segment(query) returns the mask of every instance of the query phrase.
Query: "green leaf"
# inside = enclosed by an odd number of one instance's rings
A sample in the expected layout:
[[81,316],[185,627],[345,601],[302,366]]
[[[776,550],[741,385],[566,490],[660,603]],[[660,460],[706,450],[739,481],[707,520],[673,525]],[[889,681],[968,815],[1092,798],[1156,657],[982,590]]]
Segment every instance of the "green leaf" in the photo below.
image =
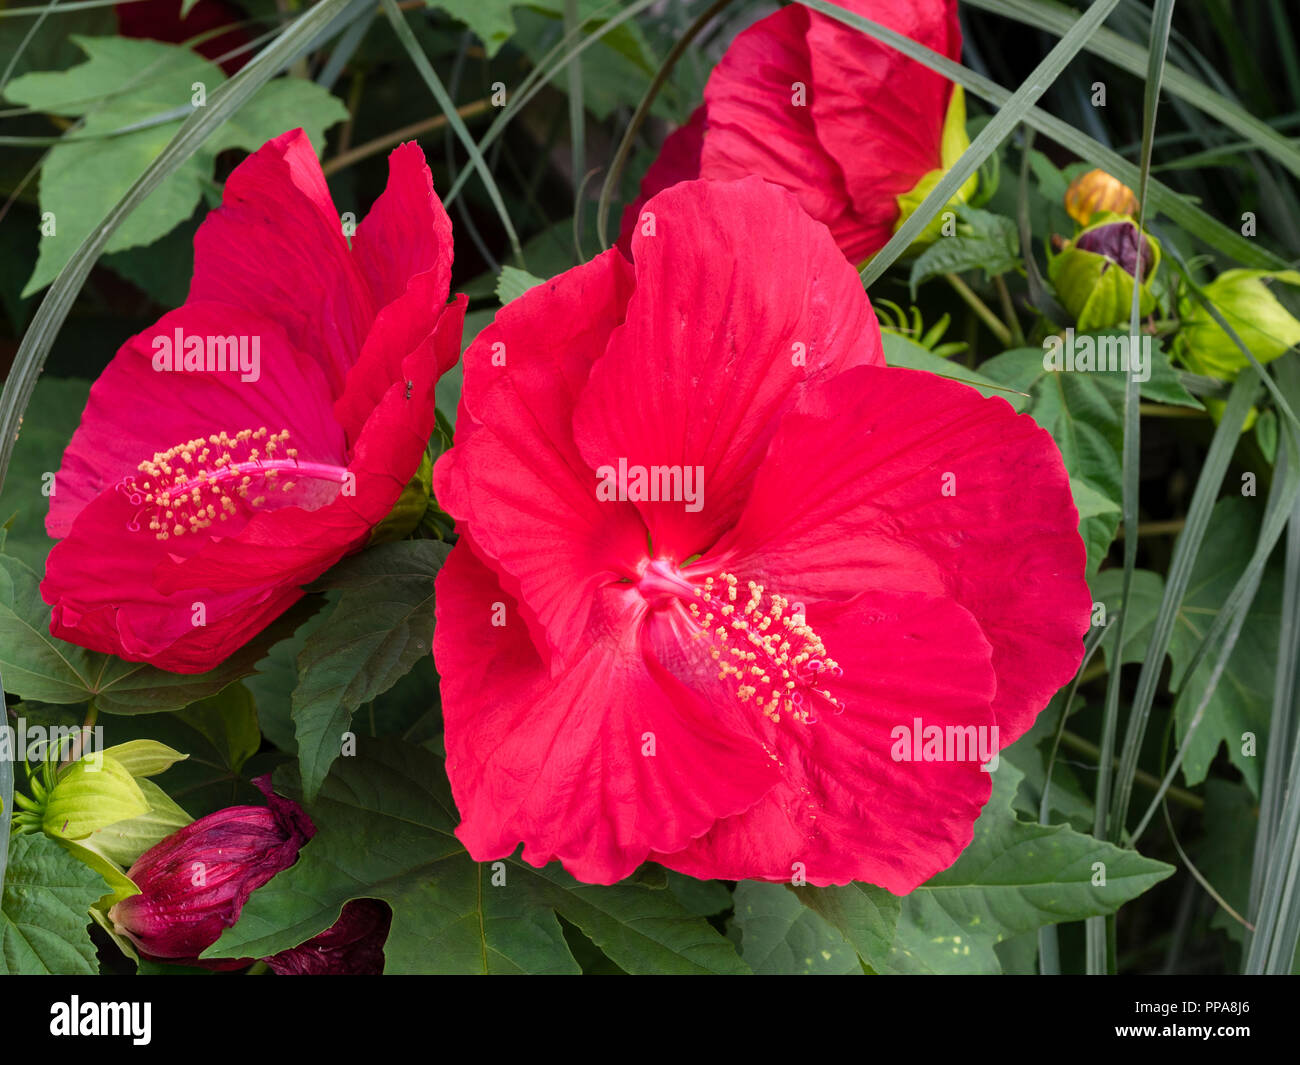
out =
[[[264,803],[261,793],[251,784],[252,778],[271,771],[284,760],[276,753],[247,755],[247,743],[239,739],[257,727],[253,706],[235,689],[173,713],[110,719],[104,723],[105,740],[115,741],[145,736],[157,739],[189,756],[173,765],[159,781],[169,797],[189,815],[196,817],[233,805]],[[148,799],[150,781],[139,781]]]
[[[1181,771],[1189,786],[1202,782],[1222,743],[1226,744],[1230,760],[1239,768],[1252,792],[1259,793],[1262,756],[1269,727],[1274,671],[1279,652],[1278,630],[1281,610],[1282,572],[1275,565],[1267,571],[1236,643],[1184,758]],[[1228,497],[1216,503],[1177,615],[1169,646],[1172,690],[1179,693],[1176,714],[1177,735],[1180,744],[1214,670],[1213,656],[1206,656],[1188,681],[1183,674],[1224,601],[1249,562],[1240,547],[1257,541],[1261,516],[1246,498]],[[1123,663],[1143,662],[1164,593],[1164,580],[1159,574],[1135,569],[1124,635]],[[1119,606],[1122,570],[1104,570],[1092,582],[1093,594],[1112,614]],[[1243,754],[1243,734],[1254,733],[1256,755]],[[1102,645],[1109,661],[1112,651],[1108,641]]]
[[406,675],[420,658],[430,655],[434,625],[434,580],[450,548],[444,543],[423,540],[388,544],[369,550],[331,570],[315,587],[319,589],[341,589],[343,593],[329,618],[310,635],[299,658],[299,683],[293,694],[292,704],[304,790],[309,799],[314,798],[339,752],[354,711],[363,703],[378,697]]
[[329,618],[329,611],[321,610],[308,620],[289,638],[276,643],[262,660],[257,663],[257,672],[242,682],[254,697],[258,723],[263,734],[273,744],[285,753],[296,756],[297,746],[291,712],[292,694],[298,683],[298,658],[309,636]]
[[882,330],[883,351],[887,365],[928,372],[952,380],[970,385],[986,397],[999,397],[1010,403],[1013,408],[1020,411],[1028,398],[977,371],[938,355],[906,337],[890,331]]
[[[84,120],[52,148],[41,169],[40,211],[54,214],[55,232],[42,237],[37,265],[23,292],[27,296],[49,284],[85,238],[171,141],[185,116],[195,109],[192,101],[197,83],[209,94],[225,79],[219,67],[188,49],[156,41],[117,37],[73,37],[88,59],[70,71],[31,73],[13,80],[6,89],[8,99],[38,110]],[[142,210],[134,212],[109,239],[104,250],[111,252],[152,243],[189,218],[199,204],[203,187],[212,180],[216,155],[230,147],[251,151],[288,128],[303,126],[319,147],[327,127],[348,117],[345,107],[325,90],[304,79],[290,78],[269,82],[148,197]]]
[[268,648],[292,630],[312,605],[293,608],[213,670],[203,674],[179,674],[91,651],[50,635],[50,609],[41,598],[36,575],[19,560],[0,553],[0,666],[8,691],[34,701],[61,704],[94,701],[97,708],[105,713],[131,715],[175,710],[216,693],[253,670]]
[[[1232,653],[1209,701],[1182,763],[1183,777],[1190,786],[1204,781],[1221,742],[1225,744],[1230,761],[1239,769],[1252,792],[1258,797],[1273,695],[1273,677],[1279,655],[1279,628],[1281,616],[1282,569],[1276,564],[1267,569]],[[1262,508],[1239,496],[1229,496],[1216,503],[1178,614],[1169,650],[1172,666],[1171,687],[1180,694],[1176,706],[1176,731],[1180,743],[1209,682],[1214,664],[1212,655],[1203,660],[1189,679],[1184,676],[1190,660],[1249,560],[1242,546],[1257,542]],[[1243,753],[1245,732],[1255,736],[1254,754]]]
[[1012,219],[975,208],[963,206],[955,210],[959,221],[955,235],[942,235],[913,262],[909,280],[913,300],[918,285],[932,277],[947,273],[959,273],[980,268],[988,279],[1014,269],[1019,265],[1019,236],[1016,224]]
[[667,879],[667,886],[681,904],[694,914],[704,917],[720,914],[732,908],[733,904],[733,894],[724,883],[714,880],[704,881],[670,870],[664,869]]
[[13,518],[4,550],[40,574],[44,571],[46,557],[55,541],[46,533],[44,523],[50,500],[49,492],[57,493],[56,474],[61,465],[63,453],[78,425],[89,391],[89,382],[43,376],[38,382],[24,419],[23,431],[15,448],[15,461],[0,491],[0,523]]
[[807,887],[794,889],[794,894],[808,907],[842,933],[864,961],[885,957],[895,937],[902,910],[900,899],[885,890],[867,884],[853,883],[848,885],[819,888]]
[[1120,513],[1121,508],[1114,500],[1100,492],[1084,480],[1072,478],[1070,483],[1073,499],[1081,521],[1087,518],[1116,513]]
[[834,926],[805,905],[786,887],[779,884],[744,881],[736,885],[734,922],[739,932],[741,956],[757,975],[863,975],[857,953]]
[[184,721],[210,743],[224,767],[237,774],[261,746],[258,712],[251,693],[241,682],[229,686],[216,695],[193,704],[184,711]]
[[[1249,789],[1240,784],[1211,778],[1205,785],[1204,838],[1200,841],[1196,853],[1196,865],[1227,903],[1243,915],[1247,913],[1250,890],[1254,830],[1258,817],[1256,804]],[[1220,908],[1211,919],[1210,927],[1222,929],[1239,944],[1245,942],[1246,928]]]
[[10,844],[9,862],[0,910],[0,975],[90,975],[98,972],[95,948],[88,933],[89,909],[105,892],[105,880],[65,851],[58,843],[40,834],[16,836]]
[[[877,967],[886,972],[999,972],[1000,964],[993,948],[997,943],[1049,924],[1109,914],[1171,874],[1173,867],[1062,826],[1046,826],[1017,820],[1011,804],[1023,774],[1007,761],[994,775],[994,793],[975,827],[974,839],[955,864],[904,899],[898,934],[888,957]],[[1104,866],[1105,885],[1096,884],[1096,862]]]
[[[747,972],[730,942],[677,901],[673,892],[628,882],[607,887],[580,884],[554,866],[538,870],[513,858],[490,864],[473,862],[452,833],[458,819],[439,756],[396,740],[363,740],[357,757],[342,758],[308,811],[319,831],[303,848],[296,864],[253,893],[237,921],[204,956],[214,957],[266,956],[300,943],[330,926],[350,898],[384,899],[393,909],[393,926],[385,948],[387,973],[577,973],[578,965],[567,947],[556,913],[577,927],[620,967],[630,973]],[[297,791],[294,771],[277,773],[277,791]]]
[[496,285],[495,293],[503,307],[524,294],[528,290],[542,283],[543,279],[509,265],[503,266]]
[[[1005,759],[994,775],[993,794],[975,826],[973,840],[954,865],[898,901],[881,888],[864,885],[818,891],[813,899],[830,891],[856,891],[865,897],[847,918],[831,919],[876,971],[902,973],[996,973],[1001,971],[995,945],[1045,925],[1111,913],[1172,873],[1174,868],[1063,826],[1046,826],[1018,820],[1011,804],[1024,774]],[[897,927],[887,950],[880,950],[879,920],[875,934],[854,936],[854,922],[862,911],[876,919],[870,904],[890,906],[890,899],[902,906]],[[1104,864],[1105,885],[1095,884],[1097,862]],[[830,918],[823,904],[817,910]]]
[[515,34],[516,28],[512,10],[517,0],[426,0],[427,6],[442,10],[468,27],[482,42],[488,58],[492,58],[505,42]]
[[[1050,748],[1040,748],[1045,736],[1054,733],[1054,728],[1041,730],[1037,727],[1046,723],[1054,727],[1057,718],[1050,710],[1065,700],[1063,693],[1044,712],[1032,730],[1015,743],[999,752],[1001,759],[1011,762],[1023,775],[1014,800],[1014,810],[1028,820],[1038,822]],[[1095,813],[1093,803],[1079,783],[1068,762],[1060,757],[1059,752],[1052,768],[1049,813],[1055,815],[1051,823],[1066,823],[1082,831],[1091,831]]]
[[[1121,656],[1122,663],[1134,663],[1143,661],[1150,638],[1152,626],[1159,611],[1164,585],[1162,575],[1146,570],[1133,570],[1124,633],[1124,644]],[[1105,604],[1108,619],[1121,609],[1123,569],[1113,568],[1098,573],[1090,582],[1094,600]],[[1107,639],[1102,642],[1101,649],[1106,658],[1108,669],[1114,670],[1112,641]]]

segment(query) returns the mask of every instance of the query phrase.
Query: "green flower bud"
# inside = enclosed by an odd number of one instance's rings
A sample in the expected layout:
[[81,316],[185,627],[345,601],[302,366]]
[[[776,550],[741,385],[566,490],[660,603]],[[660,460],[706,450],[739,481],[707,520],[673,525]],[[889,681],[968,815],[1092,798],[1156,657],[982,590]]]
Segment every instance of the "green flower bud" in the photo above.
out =
[[[962,87],[954,85],[945,117],[941,138],[941,167],[929,172],[911,189],[897,197],[899,216],[893,225],[896,233],[969,146],[970,142],[966,130],[966,112]],[[941,210],[909,245],[909,253],[922,250],[942,236],[943,214]],[[966,204],[974,194],[978,186],[978,176],[972,175],[958,190],[949,202],[948,208]]]
[[[1300,322],[1288,312],[1269,289],[1269,281],[1278,280],[1290,285],[1300,285],[1300,272],[1233,269],[1221,274],[1203,289],[1204,296],[1218,311],[1258,361],[1263,364],[1275,359],[1300,342]],[[1183,365],[1194,372],[1231,381],[1250,363],[1235,342],[1211,316],[1208,309],[1188,292],[1179,299],[1180,330],[1174,345],[1174,352]]]
[[432,496],[432,460],[427,450],[419,467],[402,492],[392,510],[372,531],[369,543],[373,545],[404,539],[418,526],[428,507]]
[[53,837],[74,840],[82,839],[104,827],[140,816],[148,811],[149,805],[135,779],[123,764],[106,753],[85,757],[60,773],[44,804],[42,827],[45,833]]
[[1139,312],[1144,316],[1155,309],[1155,298],[1150,286],[1160,263],[1160,246],[1156,240],[1140,230],[1134,220],[1111,214],[1103,214],[1049,261],[1049,277],[1063,306],[1077,318],[1077,328],[1083,332],[1107,329],[1130,321],[1134,277],[1140,277]]

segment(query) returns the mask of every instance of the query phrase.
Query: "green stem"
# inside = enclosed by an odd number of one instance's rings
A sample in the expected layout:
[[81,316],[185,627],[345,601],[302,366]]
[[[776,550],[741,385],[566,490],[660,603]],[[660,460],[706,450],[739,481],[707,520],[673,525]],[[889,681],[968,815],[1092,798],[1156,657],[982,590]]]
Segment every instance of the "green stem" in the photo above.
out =
[[956,273],[947,273],[943,275],[948,283],[976,314],[985,325],[1005,347],[1012,347],[1012,336],[1008,328],[966,283]]
[[1025,345],[1026,339],[1019,321],[1010,292],[1003,276],[999,274],[994,279],[1001,304],[1004,318],[1010,330],[1012,339],[1016,347],[1021,347]]
[[[1060,738],[1064,745],[1095,760],[1100,758],[1100,748],[1086,739],[1068,731],[1063,731]],[[1181,788],[1171,786],[1166,793],[1168,798],[1186,807],[1200,811],[1204,809],[1204,800],[1198,796]],[[1146,771],[1137,769],[1134,776],[1135,781],[1154,791],[1160,789],[1161,781]],[[1112,760],[1117,767],[1120,760],[1117,756]]]

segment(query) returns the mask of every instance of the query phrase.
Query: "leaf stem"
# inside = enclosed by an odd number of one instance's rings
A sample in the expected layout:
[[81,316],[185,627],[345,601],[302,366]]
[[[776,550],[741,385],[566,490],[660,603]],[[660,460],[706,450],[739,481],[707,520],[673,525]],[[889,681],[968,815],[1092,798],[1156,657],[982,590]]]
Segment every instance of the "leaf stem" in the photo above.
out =
[[[1095,760],[1100,758],[1100,748],[1086,739],[1067,730],[1061,733],[1061,743],[1082,754]],[[1168,798],[1186,807],[1200,811],[1204,809],[1204,800],[1195,794],[1172,785],[1166,792]],[[1153,775],[1138,768],[1134,777],[1135,781],[1154,791],[1161,787],[1161,781]],[[1112,761],[1117,767],[1121,759],[1116,755]]]
[[984,324],[1006,348],[1012,347],[1012,335],[1007,327],[987,305],[957,274],[949,272],[943,275],[945,279],[966,304],[972,309]]

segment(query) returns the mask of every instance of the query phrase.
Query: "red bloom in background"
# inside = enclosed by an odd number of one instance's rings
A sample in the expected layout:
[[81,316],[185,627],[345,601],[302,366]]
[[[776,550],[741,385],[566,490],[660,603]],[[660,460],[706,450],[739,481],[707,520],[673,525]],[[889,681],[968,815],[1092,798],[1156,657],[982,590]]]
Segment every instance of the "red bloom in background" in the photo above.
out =
[[[941,140],[953,85],[945,78],[852,27],[795,3],[760,21],[738,35],[708,79],[703,102],[686,125],[669,136],[641,184],[641,197],[624,211],[620,243],[625,249],[646,201],[660,190],[693,178],[728,180],[755,174],[791,190],[808,213],[828,226],[844,254],[857,264],[886,244],[901,214],[897,198],[941,166]],[[956,61],[962,47],[956,0],[841,0],[841,6],[905,35]]]
[[404,144],[391,154],[388,186],[348,244],[308,137],[297,129],[269,142],[231,173],[222,206],[209,215],[196,236],[195,270],[187,302],[122,347],[95,385],[59,471],[46,526],[58,542],[49,555],[42,594],[52,608],[51,633],[84,646],[185,673],[209,670],[298,599],[303,586],[368,540],[419,466],[435,422],[435,382],[458,358],[466,298],[448,304],[452,255],[451,228],[418,145]]
[[267,798],[268,806],[229,807],[206,816],[173,833],[140,856],[127,873],[141,891],[115,904],[109,914],[118,932],[131,940],[141,952],[156,959],[230,970],[248,965],[252,959],[201,961],[199,955],[235,923],[250,894],[296,861],[300,848],[316,833],[313,823],[297,803],[273,794],[268,775],[253,781]]
[[468,350],[455,445],[434,468],[438,499],[457,519],[461,537],[438,578],[434,652],[441,675],[448,771],[462,821],[457,833],[477,861],[503,858],[520,843],[535,866],[557,858],[582,881],[615,882],[648,858],[701,878],[788,880],[797,861],[811,884],[869,881],[905,893],[951,863],[968,842],[991,783],[976,761],[894,761],[896,727],[998,726],[997,747],[1017,739],[1080,662],[1091,603],[1068,478],[1051,436],[1003,402],[933,375],[884,367],[876,319],[854,271],[826,232],[784,191],[754,177],[740,182],[683,182],[652,199],[656,233],[632,238],[633,261],[614,250],[533,289],[504,309]]
[[[197,37],[205,38],[193,46],[194,51],[213,61],[253,39],[249,33],[235,24],[245,18],[239,9],[220,0],[197,0],[185,16],[181,16],[182,0],[132,0],[132,2],[115,4],[115,10],[121,35],[130,38],[144,38],[170,43],[182,44]],[[252,56],[251,50],[233,57],[220,64],[228,77],[242,68]],[[212,33],[223,27],[230,27],[225,33]]]

